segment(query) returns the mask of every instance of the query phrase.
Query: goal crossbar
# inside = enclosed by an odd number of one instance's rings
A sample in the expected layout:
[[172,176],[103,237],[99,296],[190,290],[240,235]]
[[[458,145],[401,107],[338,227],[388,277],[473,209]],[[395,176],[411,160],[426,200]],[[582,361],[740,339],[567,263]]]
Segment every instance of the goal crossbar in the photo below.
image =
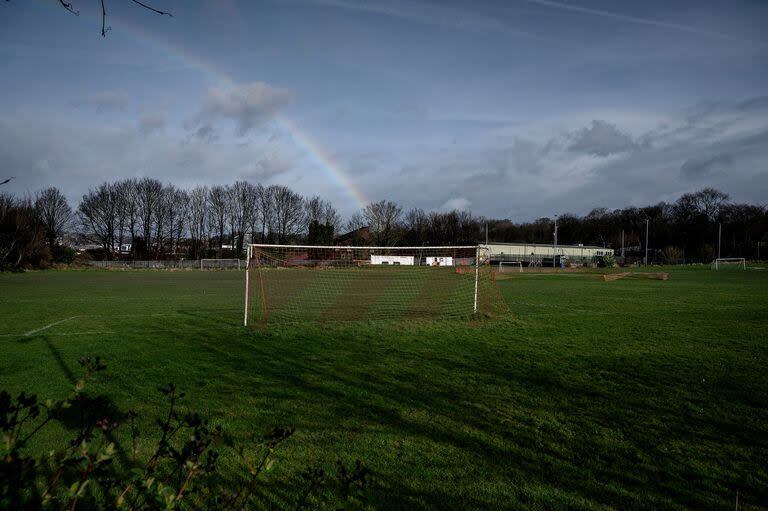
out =
[[258,248],[278,248],[301,249],[325,249],[332,250],[336,249],[359,250],[387,250],[391,251],[428,250],[470,249],[477,249],[482,247],[478,245],[448,246],[359,246],[336,245],[334,246],[324,245],[289,245],[255,244],[250,244],[249,247]]

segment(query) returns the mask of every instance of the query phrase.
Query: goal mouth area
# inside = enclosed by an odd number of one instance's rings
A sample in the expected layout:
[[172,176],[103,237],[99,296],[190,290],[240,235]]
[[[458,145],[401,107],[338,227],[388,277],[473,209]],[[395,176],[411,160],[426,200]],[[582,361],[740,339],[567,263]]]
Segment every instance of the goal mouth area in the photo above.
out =
[[427,322],[450,319],[464,321],[470,320],[490,309],[492,277],[487,257],[478,246],[410,247],[372,247],[273,245],[249,245],[245,297],[245,324],[275,324],[408,321]]
[[712,261],[711,266],[712,269],[717,270],[730,267],[732,268],[737,267],[735,268],[746,270],[746,258],[717,258]]

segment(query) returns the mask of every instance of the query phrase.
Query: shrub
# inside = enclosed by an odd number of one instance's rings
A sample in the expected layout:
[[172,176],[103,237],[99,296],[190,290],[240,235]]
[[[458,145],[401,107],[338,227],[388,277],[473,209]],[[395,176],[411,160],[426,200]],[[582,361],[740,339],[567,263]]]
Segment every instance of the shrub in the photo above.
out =
[[683,251],[679,248],[675,246],[666,246],[661,253],[662,258],[665,264],[680,264],[683,260]]
[[[181,412],[178,404],[185,396],[172,383],[159,389],[167,401],[167,410],[156,423],[158,440],[147,460],[136,459],[136,444],[139,437],[135,412],[120,413],[104,396],[91,397],[84,390],[96,374],[107,369],[99,358],[85,357],[79,360],[84,374],[65,399],[58,401],[41,401],[36,396],[22,392],[14,398],[6,391],[0,392],[0,430],[3,434],[0,449],[0,509],[115,509],[138,510],[209,509],[244,509],[254,505],[256,485],[261,475],[273,467],[275,450],[294,434],[294,428],[276,427],[263,436],[247,453],[239,449],[242,469],[234,481],[219,474],[219,452],[215,449],[222,441],[222,430],[195,412]],[[358,460],[350,470],[339,461],[338,473],[329,475],[319,469],[310,469],[301,475],[307,487],[301,498],[300,505],[324,505],[330,497],[336,508],[341,501],[345,507],[361,505],[368,474]],[[39,456],[26,453],[37,435],[48,425],[56,421],[75,429],[74,437],[64,446]],[[128,423],[131,440],[130,452],[125,453],[112,441],[114,429]]]
[[614,255],[609,253],[602,256],[602,266],[609,268],[613,268],[618,266],[615,260]]
[[72,248],[60,245],[56,245],[53,250],[53,261],[57,263],[72,264],[77,256],[77,252]]

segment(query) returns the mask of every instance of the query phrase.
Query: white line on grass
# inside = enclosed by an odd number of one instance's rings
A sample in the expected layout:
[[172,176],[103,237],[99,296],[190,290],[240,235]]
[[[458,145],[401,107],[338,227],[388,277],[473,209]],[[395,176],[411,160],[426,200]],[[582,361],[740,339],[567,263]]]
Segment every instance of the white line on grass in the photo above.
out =
[[80,316],[74,316],[54,322],[37,329],[22,334],[27,337],[40,332],[48,329],[52,327],[70,320],[71,320],[76,318]]

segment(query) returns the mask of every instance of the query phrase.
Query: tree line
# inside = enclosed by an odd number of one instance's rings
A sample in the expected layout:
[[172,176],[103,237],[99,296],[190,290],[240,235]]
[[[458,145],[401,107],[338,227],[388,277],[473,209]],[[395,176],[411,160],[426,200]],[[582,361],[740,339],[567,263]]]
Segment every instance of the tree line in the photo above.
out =
[[[358,236],[348,236],[344,242],[353,244],[430,246],[478,243],[487,239],[492,242],[553,243],[554,217],[525,222],[477,217],[466,211],[430,212],[417,208],[405,210],[395,202],[385,200],[371,203],[344,222],[333,204],[317,196],[305,197],[284,186],[237,181],[228,185],[198,186],[188,190],[149,177],[106,182],[87,190],[74,210],[59,189],[52,187],[23,198],[0,192],[0,263],[3,267],[44,266],[52,261],[69,261],[73,256],[72,245],[94,244],[90,255],[100,258],[156,259],[218,257],[243,257],[245,243],[267,243],[332,245],[340,233],[358,230]],[[764,255],[768,239],[768,207],[761,205],[732,203],[726,193],[710,188],[683,195],[673,203],[617,209],[596,208],[584,216],[563,213],[557,218],[558,244],[596,245],[621,250],[630,258],[644,252],[646,224],[652,262],[708,261],[717,255],[718,229],[722,228],[721,255],[752,258]]]

